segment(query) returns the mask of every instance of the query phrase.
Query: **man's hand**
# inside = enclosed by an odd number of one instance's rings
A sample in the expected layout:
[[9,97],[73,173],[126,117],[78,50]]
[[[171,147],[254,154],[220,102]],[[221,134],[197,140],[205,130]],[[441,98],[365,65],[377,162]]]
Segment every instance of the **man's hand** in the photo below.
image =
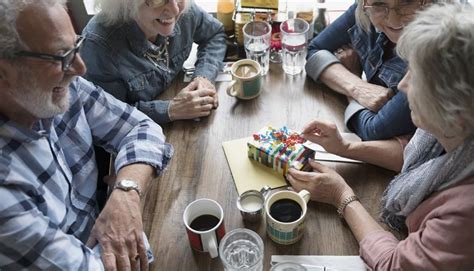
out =
[[141,212],[140,207],[140,199],[138,194],[135,190],[126,191],[115,189],[110,196],[104,208],[97,219],[87,243],[87,247],[93,247],[97,242],[103,247],[102,258],[106,270],[137,270],[139,265],[141,271],[148,270],[148,261],[143,238],[143,229]]
[[203,77],[196,77],[192,80],[198,82],[198,86],[197,89],[208,89],[213,90],[216,92],[214,96],[214,103],[213,107],[215,110],[218,106],[218,95],[214,84],[211,83],[207,78]]
[[328,152],[343,156],[349,146],[350,143],[342,138],[335,124],[319,120],[314,120],[305,125],[302,131],[302,136],[306,139],[310,141],[320,145]]
[[381,86],[363,81],[360,84],[356,85],[352,91],[352,97],[360,103],[361,105],[374,112],[378,112],[386,103],[393,95],[393,93],[391,89]]
[[210,115],[211,111],[215,107],[215,102],[216,90],[212,89],[198,88],[201,83],[197,81],[192,81],[189,85],[184,88],[172,99],[170,103],[169,114],[171,120],[188,119],[192,119],[206,116]]

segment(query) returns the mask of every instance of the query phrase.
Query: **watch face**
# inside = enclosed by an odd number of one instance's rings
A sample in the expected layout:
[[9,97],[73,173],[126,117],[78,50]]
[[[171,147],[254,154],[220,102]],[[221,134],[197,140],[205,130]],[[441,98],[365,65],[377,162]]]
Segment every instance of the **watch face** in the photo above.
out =
[[134,181],[128,180],[123,180],[122,179],[121,184],[123,187],[131,188],[136,186],[136,183]]

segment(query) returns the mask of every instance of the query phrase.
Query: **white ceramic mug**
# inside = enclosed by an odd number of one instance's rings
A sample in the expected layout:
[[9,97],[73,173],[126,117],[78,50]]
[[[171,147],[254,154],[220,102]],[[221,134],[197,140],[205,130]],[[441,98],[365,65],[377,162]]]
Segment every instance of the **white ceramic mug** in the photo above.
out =
[[[302,190],[298,193],[292,191],[286,190],[284,191],[279,191],[272,194],[268,197],[265,203],[266,221],[266,228],[267,234],[271,239],[277,243],[286,245],[296,243],[302,236],[304,232],[304,222],[307,211],[307,203],[310,198],[310,194],[307,190]],[[283,200],[291,201],[290,204],[294,204],[300,206],[300,213],[291,214],[295,216],[291,221],[279,221],[274,212],[272,215],[272,208],[277,206],[274,204],[279,204]]]
[[232,80],[229,85],[227,89],[227,94],[241,99],[252,99],[258,96],[262,89],[262,83],[261,66],[256,61],[248,59],[244,59],[238,61],[233,64],[231,68]]
[[223,221],[224,215],[222,207],[215,200],[205,199],[199,199],[192,202],[187,206],[183,214],[183,219],[191,247],[195,250],[202,252],[208,252],[213,259],[218,256],[218,244],[225,234],[225,230]]

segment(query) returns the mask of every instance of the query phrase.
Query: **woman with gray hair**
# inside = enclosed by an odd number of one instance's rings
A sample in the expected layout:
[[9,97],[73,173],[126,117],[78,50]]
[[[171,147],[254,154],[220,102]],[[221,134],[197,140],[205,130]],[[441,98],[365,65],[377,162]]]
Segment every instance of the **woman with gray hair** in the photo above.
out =
[[361,256],[370,270],[474,270],[474,202],[471,197],[474,193],[474,90],[474,70],[471,66],[474,62],[474,7],[466,5],[445,5],[431,7],[419,14],[415,20],[406,27],[397,46],[397,51],[409,64],[409,70],[397,87],[407,94],[413,120],[418,129],[404,150],[396,140],[361,142],[348,142],[342,139],[334,124],[316,120],[309,123],[303,130],[304,137],[323,146],[326,150],[347,157],[361,160],[393,170],[402,170],[388,186],[382,199],[382,220],[394,229],[409,231],[406,239],[399,241],[389,232],[384,230],[368,213],[343,178],[332,169],[312,161],[313,172],[304,172],[291,169],[288,174],[288,180],[297,191],[304,189],[310,191],[313,199],[334,205],[339,213],[347,222],[359,243]]
[[[213,82],[221,68],[226,49],[224,28],[221,23],[200,8],[191,0],[98,0],[98,5],[101,9],[100,13],[92,18],[83,31],[85,39],[81,53],[88,69],[85,78],[99,85],[119,99],[135,106],[160,124],[181,119],[192,119],[209,115],[218,105],[217,93]],[[184,88],[171,100],[156,100],[157,96],[164,92],[182,69],[183,64],[190,54],[193,42],[198,44],[198,57],[192,83]]]
[[[407,64],[397,56],[394,48],[405,26],[414,18],[417,11],[434,2],[442,2],[447,0],[359,0],[327,28],[312,40],[308,49],[306,68],[307,74],[314,80],[325,84],[335,91],[347,96],[350,102],[345,112],[344,120],[347,128],[357,134],[364,140],[379,140],[407,134],[412,134],[416,128],[412,122],[405,94],[397,90],[397,85],[406,71]],[[366,80],[362,79],[362,72],[365,73]]]

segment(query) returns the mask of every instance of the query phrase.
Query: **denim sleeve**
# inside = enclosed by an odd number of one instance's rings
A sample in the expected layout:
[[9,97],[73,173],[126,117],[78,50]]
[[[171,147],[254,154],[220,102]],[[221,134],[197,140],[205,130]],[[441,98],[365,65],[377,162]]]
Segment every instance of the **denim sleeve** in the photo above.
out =
[[100,37],[94,34],[87,33],[80,52],[80,55],[86,64],[87,70],[84,78],[98,85],[118,99],[127,102],[126,98],[127,98],[128,87],[121,77],[118,63],[116,63],[116,58],[114,57],[112,48]]
[[197,61],[195,65],[196,69],[194,73],[193,77],[205,77],[211,81],[215,80],[222,65],[226,50],[226,38],[223,25],[216,19],[200,8],[195,3],[191,7],[191,11],[195,17],[197,28],[194,34],[194,42],[198,44]]
[[137,103],[136,102],[136,107],[157,123],[159,124],[163,124],[171,122],[168,111],[170,102],[169,100],[155,100],[151,101],[141,101]]
[[[348,116],[348,120],[346,124],[349,129],[357,134],[363,140],[379,140],[392,138],[396,136],[413,133],[416,129],[411,119],[411,115],[406,96],[403,92],[399,91],[376,113],[364,108],[355,112],[352,116]],[[349,105],[345,111],[355,109]]]
[[[93,82],[118,99],[125,102],[130,102],[127,97],[127,93],[129,92],[129,87],[123,79],[118,63],[117,64],[111,48],[99,37],[92,34],[88,34],[81,50],[81,56],[85,62],[87,67],[87,71],[84,77],[88,80]],[[169,105],[169,101],[154,100],[146,102],[142,101],[135,104],[136,107],[147,115],[156,122],[161,124],[170,122],[168,111]]]
[[307,75],[316,81],[317,81],[322,71],[330,65],[334,63],[338,63],[339,61],[332,52],[344,45],[351,43],[350,37],[347,31],[355,24],[355,12],[356,4],[354,4],[342,15],[311,41],[308,47],[307,62],[305,68]]

